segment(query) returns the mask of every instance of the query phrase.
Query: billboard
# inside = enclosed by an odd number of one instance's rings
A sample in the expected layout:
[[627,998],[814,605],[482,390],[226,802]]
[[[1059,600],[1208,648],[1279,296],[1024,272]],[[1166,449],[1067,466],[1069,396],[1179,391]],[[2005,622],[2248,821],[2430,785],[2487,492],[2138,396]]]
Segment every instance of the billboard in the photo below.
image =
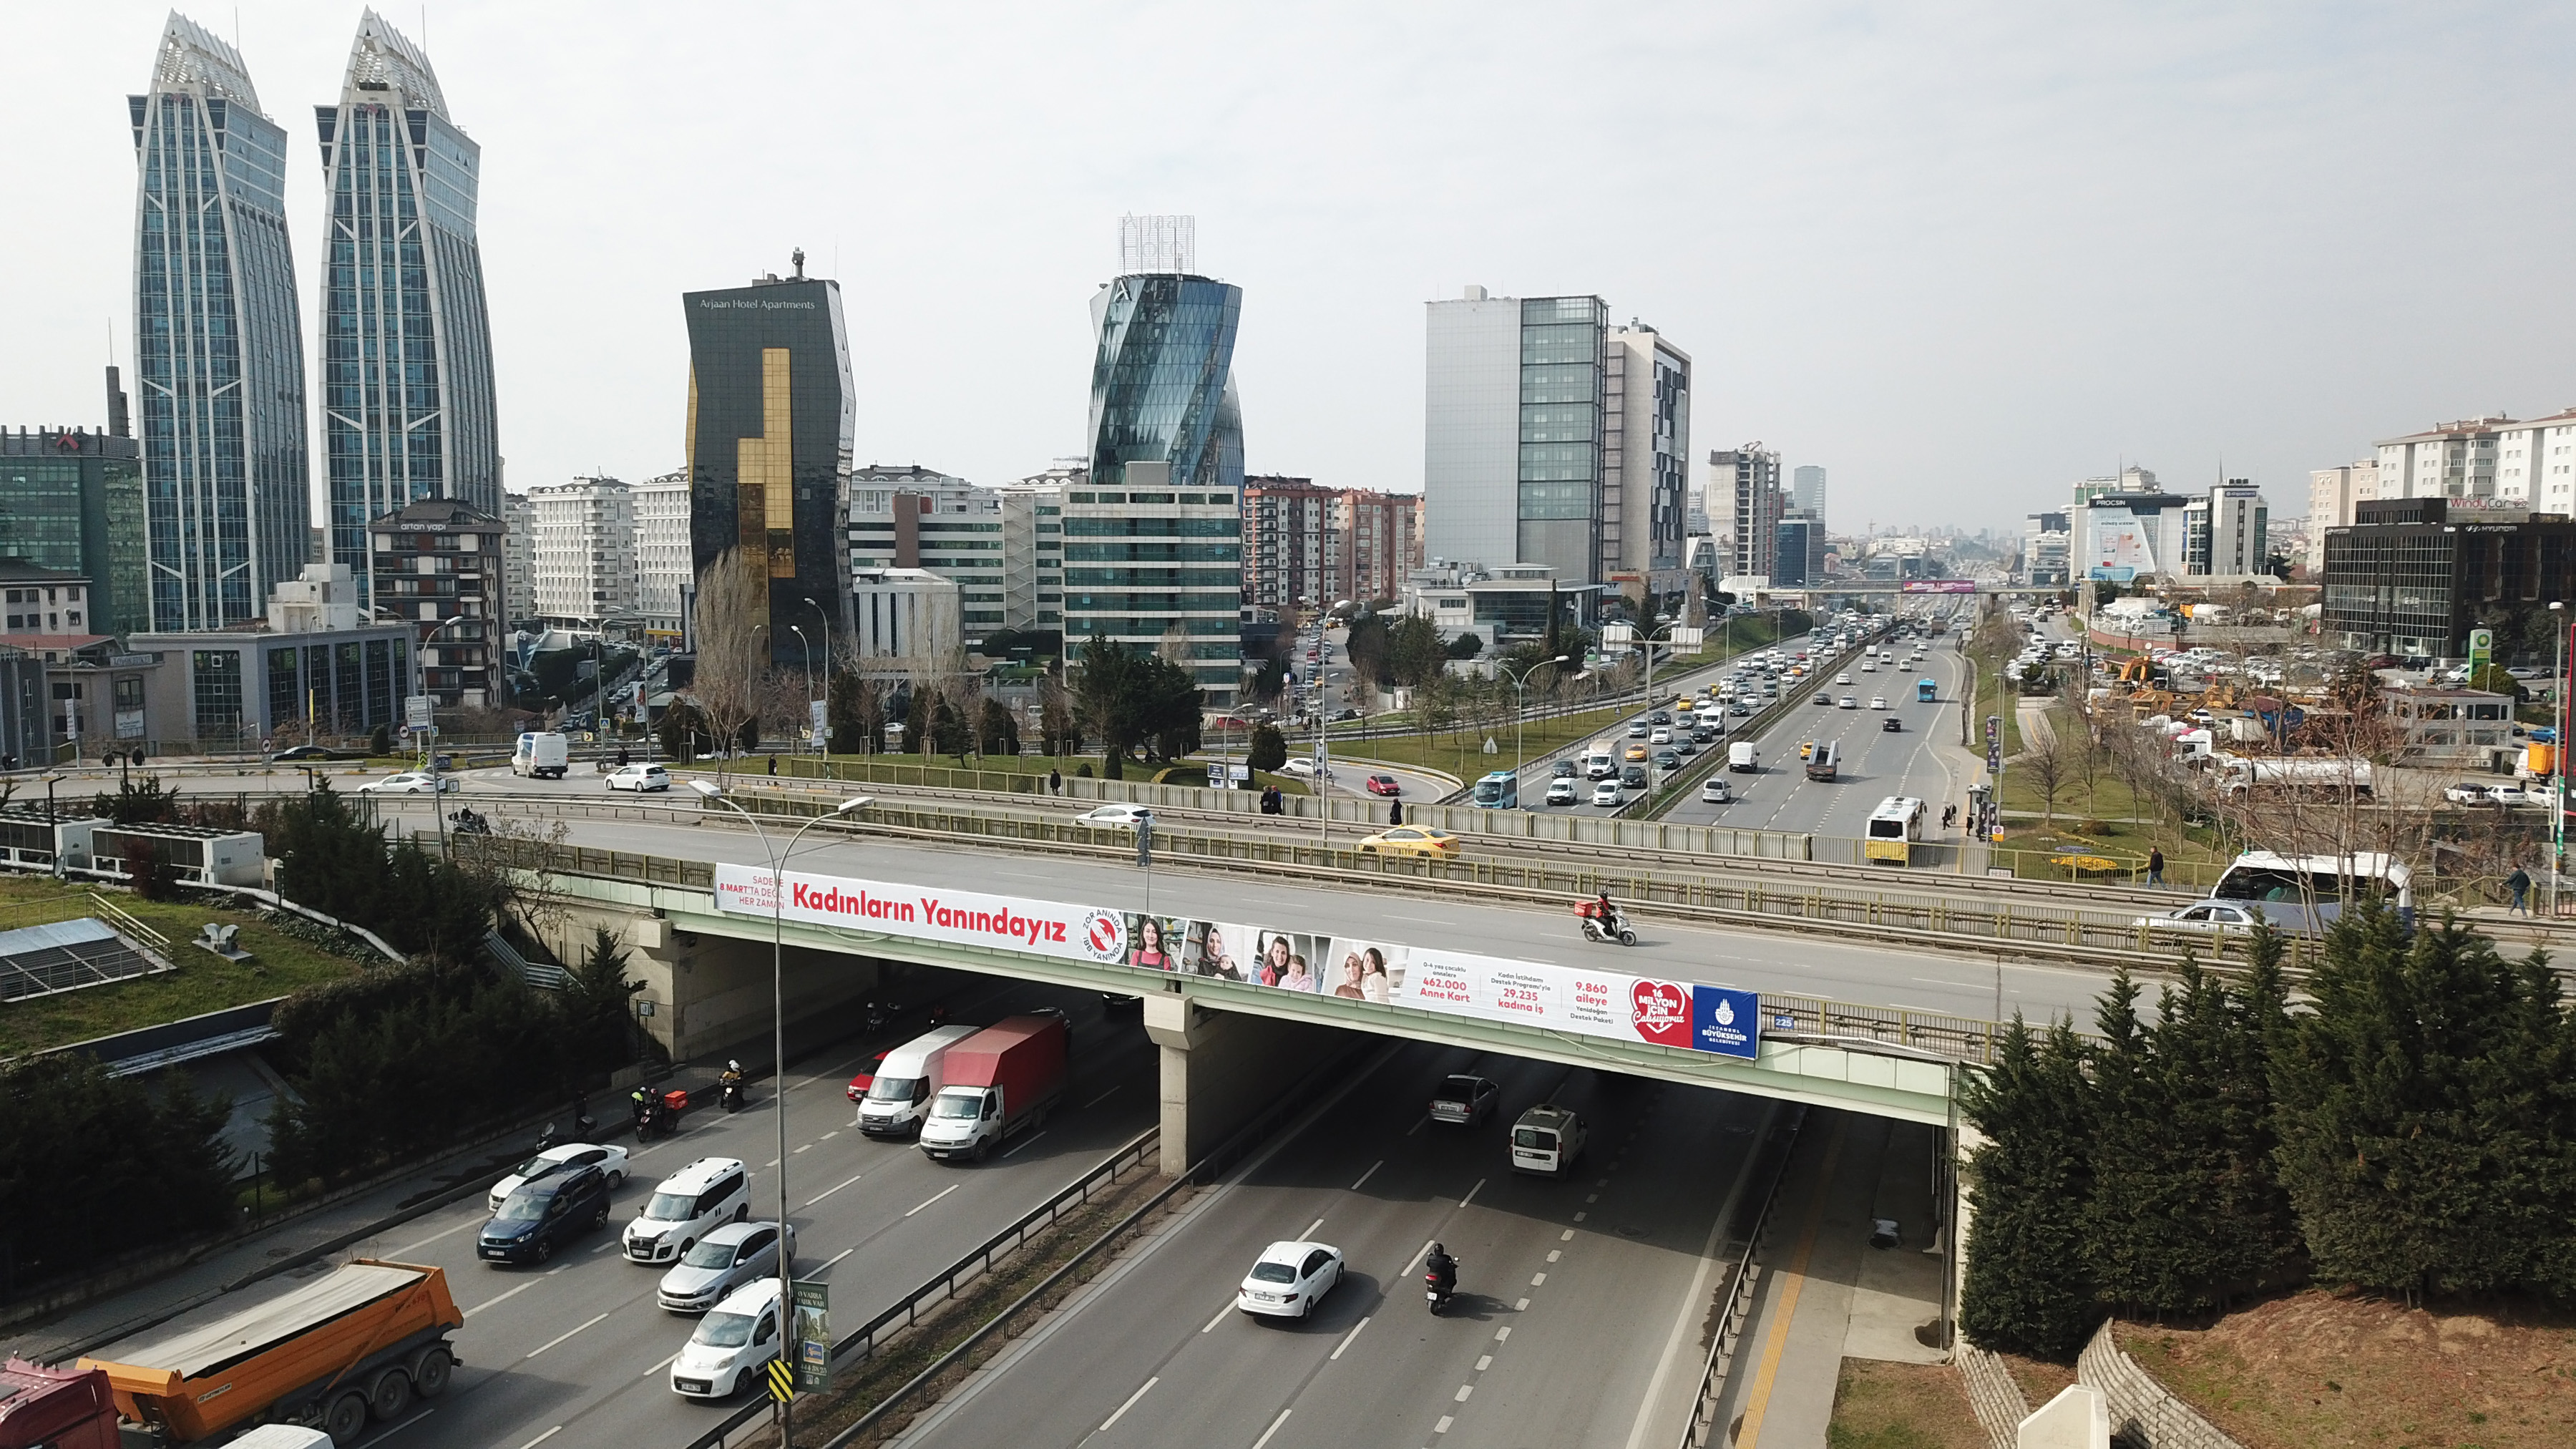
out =
[[1942,579],[1938,580],[1912,580],[1903,582],[1900,586],[1900,592],[1908,594],[1974,594],[1978,587],[1974,580]]
[[1758,1051],[1759,1003],[1755,992],[1397,943],[1369,933],[1340,933],[1312,922],[1240,923],[949,891],[930,887],[788,872],[784,901],[773,894],[767,867],[717,864],[715,900],[719,911],[765,918],[774,912],[800,923],[1037,954],[1521,1025],[1626,1043],[1642,1043],[1752,1059]]

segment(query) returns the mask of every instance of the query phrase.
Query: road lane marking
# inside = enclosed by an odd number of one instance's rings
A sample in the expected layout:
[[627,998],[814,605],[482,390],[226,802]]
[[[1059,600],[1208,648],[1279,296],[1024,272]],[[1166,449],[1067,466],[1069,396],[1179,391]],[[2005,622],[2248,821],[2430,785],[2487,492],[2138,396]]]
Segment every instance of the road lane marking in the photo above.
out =
[[1597,1192],[1586,1196],[1586,1200],[1587,1204],[1597,1203],[1599,1195]]
[[810,1143],[796,1147],[791,1155],[800,1154],[810,1150],[814,1144]]
[[1546,1262],[1553,1264],[1561,1259],[1562,1250],[1552,1250],[1547,1254]]
[[1380,1159],[1367,1169],[1353,1185],[1350,1191],[1357,1192],[1377,1170],[1384,1165],[1384,1160]]
[[564,1264],[556,1267],[548,1271],[544,1276],[550,1277],[555,1276],[567,1270],[570,1265]]
[[819,1140],[824,1141],[828,1141],[833,1139],[840,1135],[840,1128],[827,1132]]
[[533,1279],[465,1310],[463,1316],[468,1317],[528,1290],[536,1285],[537,1281]]
[[1433,1240],[1427,1240],[1407,1262],[1406,1266],[1395,1276],[1400,1279],[1409,1278],[1417,1265],[1421,1263],[1430,1250]]
[[1329,1361],[1337,1361],[1371,1320],[1369,1316],[1364,1316],[1349,1332],[1329,1357]]
[[1024,1139],[1019,1145],[1005,1150],[1001,1155],[1005,1159],[1024,1149],[1046,1135],[1046,1131],[1042,1130]]
[[522,1445],[519,1449],[531,1449],[561,1432],[563,1426],[559,1424],[550,1428]]
[[803,1206],[809,1208],[859,1180],[866,1174],[859,1174],[837,1184],[805,1202]]
[[398,1261],[418,1250],[478,1224],[477,1220],[470,1219],[455,1226],[412,1243],[390,1250],[387,1256]]
[[953,1184],[907,1212],[903,1216],[908,1218],[922,1211],[956,1190],[961,1184]]
[[1475,1371],[1481,1373],[1487,1371],[1493,1361],[1493,1355],[1487,1354],[1479,1357],[1476,1364]]
[[533,1358],[604,1320],[609,1314],[603,1312],[573,1329],[566,1332],[524,1355],[523,1361]]
[[1534,1288],[1539,1286],[1543,1286],[1547,1276],[1546,1272],[1540,1272],[1533,1275],[1530,1286]]
[[1460,1385],[1452,1402],[1463,1403],[1471,1396],[1473,1385]]
[[1497,1342],[1506,1341],[1513,1330],[1508,1326],[1503,1326],[1496,1331],[1495,1338]]
[[1773,1313],[1777,1316],[1767,1335],[1761,1359],[1747,1396],[1737,1442],[1741,1449],[1756,1449],[1768,1403],[1814,1247],[1819,1234],[1843,1139],[1843,1126],[1839,1121],[1819,1164],[1813,1201],[1791,1262],[1783,1272],[1785,1280]]
[[1113,1086],[1083,1104],[1084,1110],[1094,1107],[1120,1090],[1120,1086]]
[[856,1244],[832,1257],[813,1271],[817,1272],[826,1271],[856,1251]]
[[588,1252],[595,1254],[617,1246],[616,1240],[612,1240],[595,1246]]
[[1100,1426],[1098,1432],[1105,1433],[1138,1401],[1159,1382],[1159,1376],[1150,1377],[1122,1403]]
[[661,1373],[677,1360],[679,1353],[675,1352],[647,1369],[641,1377],[645,1379],[650,1379]]
[[1286,1421],[1292,1411],[1288,1409],[1283,1409],[1265,1432],[1254,1442],[1252,1449],[1263,1449]]
[[773,1158],[763,1164],[763,1168],[774,1167],[779,1164],[780,1159]]
[[1436,1421],[1433,1430],[1434,1436],[1445,1435],[1454,1421],[1454,1416],[1445,1415]]
[[1300,1239],[1309,1239],[1320,1228],[1325,1219],[1319,1216],[1303,1233],[1299,1235]]
[[1405,1133],[1409,1137],[1421,1132],[1429,1120],[1427,1116],[1419,1120]]
[[1514,1311],[1517,1312],[1525,1312],[1528,1308],[1531,1301],[1528,1297],[1524,1297],[1517,1300]]
[[1202,1334],[1210,1332],[1234,1310],[1235,1304],[1229,1303],[1225,1308],[1221,1308],[1218,1312],[1201,1330]]
[[1571,1241],[1574,1235],[1573,1229],[1567,1228],[1562,1232],[1560,1241]]
[[1486,1184],[1486,1179],[1480,1179],[1465,1195],[1458,1206],[1462,1210],[1469,1205],[1476,1194]]

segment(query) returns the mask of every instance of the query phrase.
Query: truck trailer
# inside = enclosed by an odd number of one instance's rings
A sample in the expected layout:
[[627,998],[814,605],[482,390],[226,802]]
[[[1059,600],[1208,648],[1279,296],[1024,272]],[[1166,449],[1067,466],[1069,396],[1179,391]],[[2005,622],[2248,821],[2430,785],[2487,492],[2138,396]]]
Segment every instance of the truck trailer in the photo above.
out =
[[919,1146],[931,1159],[944,1160],[960,1157],[983,1160],[1013,1133],[1038,1127],[1066,1089],[1069,1065],[1069,1030],[1059,1014],[1032,1014],[1008,1018],[948,1048],[945,1061],[946,1083],[932,1099],[930,1114],[920,1129]]

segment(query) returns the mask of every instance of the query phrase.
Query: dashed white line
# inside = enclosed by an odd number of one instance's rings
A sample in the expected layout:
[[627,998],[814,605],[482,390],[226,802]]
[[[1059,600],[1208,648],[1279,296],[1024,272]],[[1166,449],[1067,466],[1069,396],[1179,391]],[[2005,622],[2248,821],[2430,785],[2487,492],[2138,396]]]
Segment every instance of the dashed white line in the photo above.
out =
[[412,1243],[390,1250],[387,1256],[398,1261],[418,1250],[471,1227],[480,1226],[480,1220],[470,1220]]
[[1432,1240],[1427,1240],[1407,1262],[1406,1266],[1395,1276],[1400,1280],[1409,1278],[1416,1267],[1429,1252]]
[[1235,1305],[1229,1303],[1225,1308],[1221,1308],[1218,1312],[1201,1330],[1202,1334],[1210,1332],[1234,1310]]
[[843,1250],[812,1271],[819,1272],[827,1270],[854,1253],[856,1249],[855,1245]]
[[550,1428],[522,1445],[519,1449],[531,1449],[561,1432],[563,1426],[559,1424]]
[[1486,1179],[1479,1179],[1477,1183],[1463,1196],[1459,1205],[1462,1210],[1471,1203],[1475,1195],[1486,1184]]
[[1100,1426],[1098,1432],[1106,1432],[1138,1401],[1159,1382],[1159,1376],[1149,1378],[1123,1402]]
[[1513,1329],[1508,1326],[1504,1326],[1497,1329],[1495,1336],[1496,1342],[1507,1341]]
[[1561,1241],[1571,1241],[1574,1235],[1573,1229],[1567,1227],[1561,1235]]
[[469,1318],[475,1314],[494,1306],[535,1286],[537,1280],[531,1280],[481,1303],[468,1308],[464,1312],[464,1316]]
[[1518,1312],[1522,1312],[1527,1310],[1531,1301],[1528,1297],[1524,1297],[1517,1300],[1514,1311]]
[[677,1351],[646,1370],[641,1377],[649,1380],[659,1374],[675,1361],[679,1355]]
[[1543,1286],[1547,1276],[1545,1272],[1540,1272],[1533,1275],[1530,1286],[1533,1287]]
[[1454,1396],[1453,1402],[1463,1403],[1472,1395],[1473,1385],[1461,1385]]
[[1574,1221],[1578,1223],[1582,1222],[1588,1217],[1588,1213],[1583,1211],[1578,1211],[1574,1216]]
[[827,1132],[818,1140],[823,1141],[828,1141],[833,1139],[840,1135],[840,1128]]
[[1364,1316],[1349,1332],[1328,1358],[1336,1362],[1370,1322],[1370,1317]]
[[908,1218],[922,1211],[956,1190],[961,1184],[952,1184],[930,1199],[907,1211],[903,1216]]
[[1024,1139],[1021,1143],[1004,1151],[1001,1156],[1006,1159],[1016,1154],[1047,1135],[1046,1131],[1042,1130]]
[[1384,1165],[1384,1160],[1382,1159],[1374,1163],[1360,1177],[1352,1186],[1350,1191],[1357,1192],[1372,1175]]
[[619,1245],[613,1240],[595,1245],[589,1252],[594,1255]]
[[1493,1355],[1487,1354],[1479,1357],[1474,1370],[1480,1373],[1487,1371],[1493,1361]]
[[1418,1120],[1407,1132],[1408,1137],[1420,1133],[1430,1120],[1427,1116]]
[[792,1151],[791,1155],[801,1154],[810,1150],[816,1144],[808,1143],[797,1147]]
[[604,1312],[540,1346],[523,1356],[523,1360],[532,1359],[605,1319],[608,1315]]
[[1286,1421],[1292,1411],[1284,1408],[1265,1431],[1254,1443],[1251,1449],[1263,1449]]
[[1445,1415],[1436,1421],[1433,1430],[1434,1435],[1446,1435],[1454,1421],[1454,1416]]
[[814,1205],[861,1179],[865,1174],[859,1174],[837,1184],[805,1202],[804,1206],[809,1208]]

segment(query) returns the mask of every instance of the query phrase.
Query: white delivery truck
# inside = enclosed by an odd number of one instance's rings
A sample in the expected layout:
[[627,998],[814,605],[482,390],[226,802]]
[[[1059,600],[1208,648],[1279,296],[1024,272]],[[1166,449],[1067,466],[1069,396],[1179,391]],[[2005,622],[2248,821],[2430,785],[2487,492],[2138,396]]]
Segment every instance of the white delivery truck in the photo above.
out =
[[523,732],[518,736],[512,760],[513,776],[537,778],[564,778],[569,761],[569,740],[565,734],[558,732]]
[[909,1137],[918,1132],[932,1098],[946,1083],[944,1068],[950,1046],[977,1033],[977,1027],[954,1025],[937,1028],[887,1053],[876,1067],[871,1085],[860,1102],[857,1126],[870,1137]]
[[1730,744],[1727,767],[1731,772],[1753,772],[1759,769],[1759,754],[1757,746],[1751,741],[1739,740]]
[[1585,759],[1585,774],[1587,779],[1597,781],[1602,779],[1615,777],[1618,773],[1616,744],[1613,740],[1605,738],[1594,742],[1589,746]]

